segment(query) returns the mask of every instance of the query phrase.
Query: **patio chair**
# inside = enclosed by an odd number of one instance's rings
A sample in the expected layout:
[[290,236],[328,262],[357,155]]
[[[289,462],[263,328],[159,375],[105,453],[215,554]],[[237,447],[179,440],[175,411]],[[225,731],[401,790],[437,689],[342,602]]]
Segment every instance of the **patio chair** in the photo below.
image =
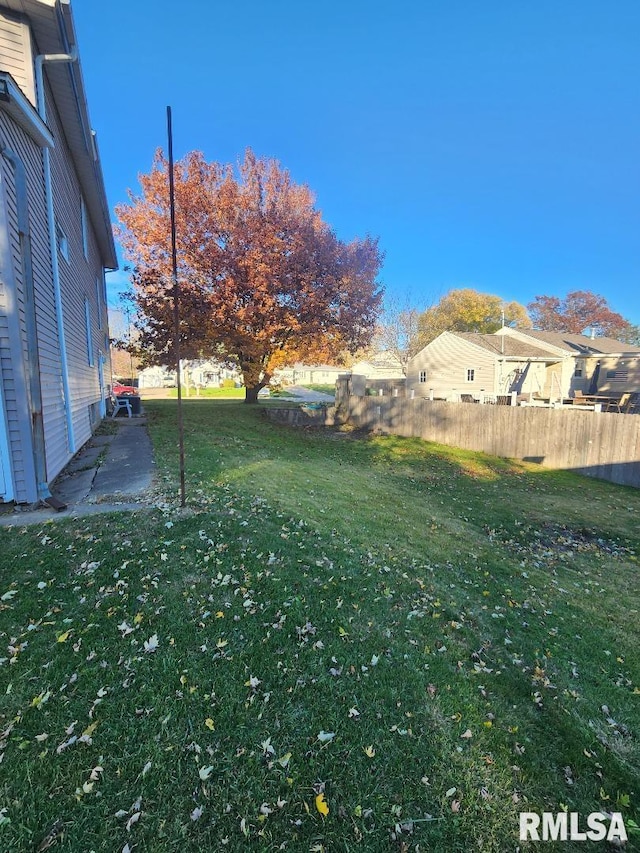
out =
[[619,399],[612,398],[607,401],[605,406],[603,406],[604,411],[609,412],[614,412],[621,413],[623,409],[628,403],[631,394],[623,394]]
[[111,419],[116,418],[119,412],[123,410],[127,410],[127,415],[130,419],[132,416],[132,408],[131,401],[125,396],[118,397],[114,395],[111,399],[112,403]]

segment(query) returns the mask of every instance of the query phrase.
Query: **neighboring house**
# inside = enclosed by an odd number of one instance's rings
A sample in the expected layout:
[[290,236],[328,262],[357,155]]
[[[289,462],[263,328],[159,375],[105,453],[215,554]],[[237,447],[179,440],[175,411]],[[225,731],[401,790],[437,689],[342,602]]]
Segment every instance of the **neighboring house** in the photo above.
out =
[[400,362],[390,353],[382,352],[368,360],[363,360],[348,368],[343,366],[327,365],[306,365],[298,363],[293,367],[278,368],[274,373],[274,380],[288,384],[312,385],[310,384],[331,385],[341,378],[352,377],[351,392],[358,395],[364,395],[367,388],[377,383],[382,385],[389,380],[404,380],[404,376]]
[[371,380],[404,379],[405,375],[400,360],[390,352],[380,352],[368,359],[356,363],[349,369],[353,376],[363,376],[367,379]]
[[590,338],[582,335],[518,330],[506,327],[491,335],[460,332],[444,332],[419,352],[409,363],[407,391],[419,396],[460,400],[460,394],[470,394],[476,397],[516,393],[558,400],[572,396],[578,390],[586,393],[640,391],[640,349],[606,338]]
[[239,384],[242,384],[242,377],[237,368],[231,367],[227,364],[219,362],[215,360],[195,360],[184,363],[183,372],[188,375],[183,381],[189,381],[191,384],[202,387],[220,387],[224,380],[230,379]]
[[138,377],[138,389],[151,388],[175,387],[176,383],[176,372],[164,366],[153,366],[139,370]]
[[[240,384],[242,379],[238,369],[214,360],[182,360],[181,365],[181,383],[186,386],[191,385],[202,387],[219,387],[225,379],[230,379]],[[138,382],[138,388],[151,388],[176,387],[176,370],[166,366],[152,366],[139,371]]]
[[404,393],[405,375],[402,364],[391,352],[381,351],[370,358],[356,363],[350,368],[349,393],[358,396],[364,396],[368,394],[395,394],[401,388]]
[[570,357],[569,376],[563,387],[572,396],[576,390],[591,394],[640,393],[640,348],[606,337],[591,337],[568,333],[527,330],[526,332],[514,329],[506,328],[504,332],[512,337],[528,338],[546,346],[550,345],[558,348]]
[[317,365],[313,366],[297,363],[290,372],[283,370],[276,371],[277,375],[281,375],[284,381],[289,381],[293,384],[299,384],[303,385],[312,384],[332,384],[341,376],[348,372],[345,368],[332,365]]
[[50,498],[49,484],[89,438],[105,412],[110,383],[109,339],[104,271],[118,266],[95,136],[90,125],[69,0],[0,0],[0,500],[31,503]]

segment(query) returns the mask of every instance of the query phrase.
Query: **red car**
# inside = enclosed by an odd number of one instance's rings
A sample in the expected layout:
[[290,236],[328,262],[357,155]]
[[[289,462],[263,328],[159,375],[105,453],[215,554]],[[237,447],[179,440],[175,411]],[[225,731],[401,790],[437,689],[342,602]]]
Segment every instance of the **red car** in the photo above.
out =
[[119,382],[115,382],[112,387],[113,394],[116,396],[129,395],[137,395],[137,390],[134,386],[123,385]]

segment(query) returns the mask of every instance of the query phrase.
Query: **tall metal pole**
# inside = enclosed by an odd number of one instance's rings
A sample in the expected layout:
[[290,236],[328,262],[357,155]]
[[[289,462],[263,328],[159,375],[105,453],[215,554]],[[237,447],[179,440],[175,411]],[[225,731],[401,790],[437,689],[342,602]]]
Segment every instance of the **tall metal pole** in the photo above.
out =
[[176,229],[175,216],[174,179],[172,124],[171,107],[167,105],[168,164],[169,174],[169,190],[171,235],[173,294],[174,342],[177,381],[179,450],[181,508],[186,506],[185,479],[184,430],[182,404],[181,369],[179,285],[177,270]]

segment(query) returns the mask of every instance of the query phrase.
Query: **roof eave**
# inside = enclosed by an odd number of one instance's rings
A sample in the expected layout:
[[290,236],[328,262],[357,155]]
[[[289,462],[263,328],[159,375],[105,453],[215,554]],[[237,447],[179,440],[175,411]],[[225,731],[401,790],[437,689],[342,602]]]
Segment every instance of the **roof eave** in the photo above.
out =
[[[90,123],[80,61],[74,63],[62,63],[45,64],[45,71],[64,130],[65,138],[73,159],[81,188],[97,240],[103,267],[116,270],[118,264],[103,176],[94,133]],[[69,0],[2,0],[3,4],[13,11],[21,14],[28,18],[38,50],[42,53],[68,53],[77,43],[74,24]]]
[[12,120],[26,132],[40,148],[54,148],[54,141],[48,127],[42,120],[38,113],[9,73],[0,71],[0,108],[11,116]]

